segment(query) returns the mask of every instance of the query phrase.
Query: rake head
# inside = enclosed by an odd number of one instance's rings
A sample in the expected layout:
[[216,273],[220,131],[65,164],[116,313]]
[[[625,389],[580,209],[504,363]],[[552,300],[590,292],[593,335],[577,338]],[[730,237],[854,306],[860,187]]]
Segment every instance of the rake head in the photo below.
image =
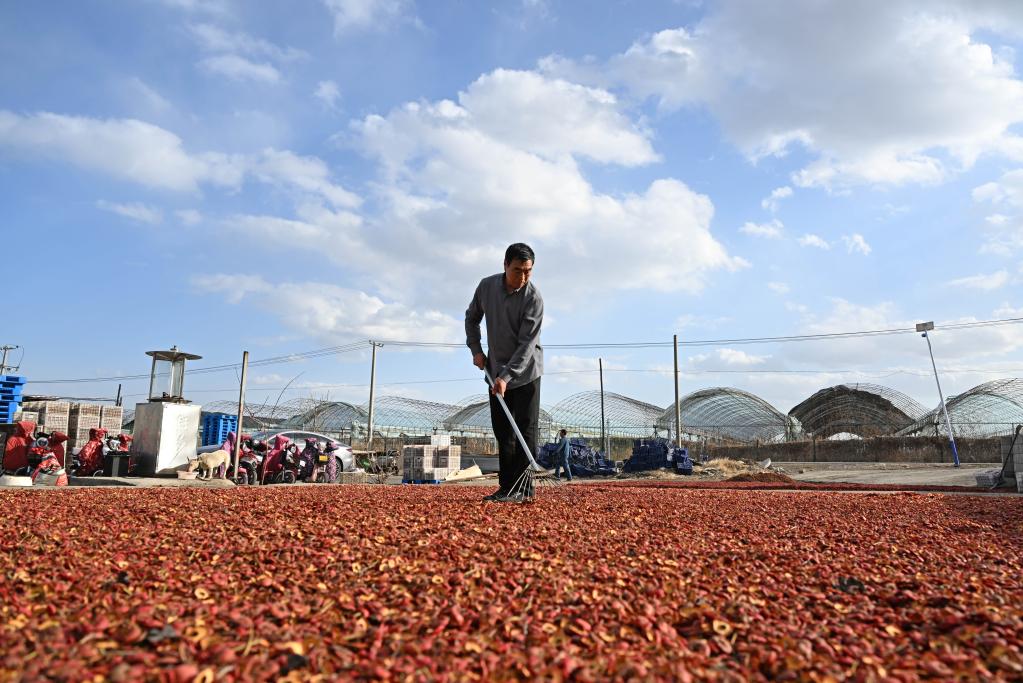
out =
[[510,496],[521,494],[523,502],[532,502],[535,498],[537,488],[561,486],[563,482],[554,476],[553,471],[545,469],[537,464],[530,463],[512,486],[509,492]]

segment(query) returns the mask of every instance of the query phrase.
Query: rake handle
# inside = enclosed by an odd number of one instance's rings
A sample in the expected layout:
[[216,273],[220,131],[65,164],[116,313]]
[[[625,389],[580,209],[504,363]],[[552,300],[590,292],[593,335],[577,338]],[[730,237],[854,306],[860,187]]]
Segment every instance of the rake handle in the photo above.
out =
[[[542,469],[535,460],[508,407],[502,395],[494,393],[506,416],[520,444],[524,450],[533,469],[538,470]],[[483,370],[488,384],[492,389],[494,386],[494,381],[490,374],[488,369],[484,366]]]

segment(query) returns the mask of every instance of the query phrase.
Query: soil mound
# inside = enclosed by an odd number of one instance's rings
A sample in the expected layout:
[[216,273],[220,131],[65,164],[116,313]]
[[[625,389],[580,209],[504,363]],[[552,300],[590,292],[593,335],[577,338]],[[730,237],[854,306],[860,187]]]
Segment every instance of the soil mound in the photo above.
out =
[[788,476],[777,472],[760,472],[758,473],[745,473],[736,475],[725,480],[729,482],[745,482],[768,483],[795,483],[795,480]]

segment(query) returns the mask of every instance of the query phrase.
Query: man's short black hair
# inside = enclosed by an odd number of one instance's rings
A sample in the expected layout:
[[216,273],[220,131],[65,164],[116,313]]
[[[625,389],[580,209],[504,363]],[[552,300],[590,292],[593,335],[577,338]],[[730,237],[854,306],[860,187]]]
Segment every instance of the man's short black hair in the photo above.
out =
[[559,433],[562,435],[567,435],[567,430],[565,429],[561,429]]
[[513,260],[530,261],[535,262],[535,256],[533,250],[527,244],[521,243],[513,243],[506,249],[504,264],[510,264]]

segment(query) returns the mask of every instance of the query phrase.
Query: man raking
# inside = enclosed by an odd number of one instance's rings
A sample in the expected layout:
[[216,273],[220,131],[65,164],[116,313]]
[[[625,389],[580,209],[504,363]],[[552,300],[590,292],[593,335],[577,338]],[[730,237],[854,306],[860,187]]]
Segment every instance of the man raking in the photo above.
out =
[[[501,502],[521,502],[530,492],[512,490],[525,472],[528,462],[526,454],[496,397],[502,395],[524,440],[532,453],[536,451],[540,401],[540,381],[543,369],[543,357],[540,337],[543,315],[543,301],[539,291],[530,280],[535,259],[534,251],[527,244],[517,243],[507,247],[504,260],[504,272],[487,277],[480,281],[465,314],[466,343],[473,355],[473,363],[479,368],[488,371],[493,379],[490,400],[491,419],[499,453],[499,489],[484,499]],[[480,323],[485,317],[489,354],[484,354],[481,343]]]

